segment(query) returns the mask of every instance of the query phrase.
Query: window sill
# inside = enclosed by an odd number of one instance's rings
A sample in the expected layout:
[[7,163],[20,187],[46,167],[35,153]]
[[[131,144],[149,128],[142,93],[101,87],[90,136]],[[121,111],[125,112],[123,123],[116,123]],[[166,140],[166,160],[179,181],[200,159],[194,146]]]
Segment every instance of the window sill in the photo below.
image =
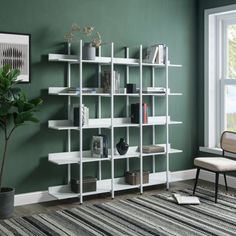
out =
[[[199,151],[213,154],[218,155],[222,155],[222,150],[221,148],[217,148],[203,147],[199,147]],[[236,154],[229,153],[225,153],[225,156],[230,157],[236,158]]]

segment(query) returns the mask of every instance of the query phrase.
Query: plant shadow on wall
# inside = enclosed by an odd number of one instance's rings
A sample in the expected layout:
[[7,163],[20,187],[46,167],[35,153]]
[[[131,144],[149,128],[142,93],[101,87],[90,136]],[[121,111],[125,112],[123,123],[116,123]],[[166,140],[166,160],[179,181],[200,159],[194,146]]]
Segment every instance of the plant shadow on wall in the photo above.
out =
[[12,137],[12,135],[17,128],[29,122],[33,122],[37,123],[39,121],[35,116],[35,112],[37,111],[37,107],[42,104],[42,99],[40,98],[29,100],[24,92],[20,89],[16,87],[17,82],[18,84],[17,78],[20,74],[20,70],[16,69],[12,69],[10,65],[6,65],[0,69],[0,127],[4,137],[3,153],[2,155],[0,169],[0,218],[6,218],[11,217],[13,212],[14,206],[14,189],[10,188],[2,187],[3,176],[4,172],[5,163],[7,156],[7,150],[10,138]]

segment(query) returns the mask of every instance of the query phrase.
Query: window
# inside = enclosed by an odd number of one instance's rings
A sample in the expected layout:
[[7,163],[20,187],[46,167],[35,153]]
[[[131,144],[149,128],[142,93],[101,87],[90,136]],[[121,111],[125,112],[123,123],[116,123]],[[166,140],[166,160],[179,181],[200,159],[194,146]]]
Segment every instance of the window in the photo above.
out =
[[205,64],[204,62],[205,70],[205,136],[205,147],[214,148],[219,147],[221,133],[226,130],[236,131],[236,5],[230,5],[230,6],[206,10],[205,13]]

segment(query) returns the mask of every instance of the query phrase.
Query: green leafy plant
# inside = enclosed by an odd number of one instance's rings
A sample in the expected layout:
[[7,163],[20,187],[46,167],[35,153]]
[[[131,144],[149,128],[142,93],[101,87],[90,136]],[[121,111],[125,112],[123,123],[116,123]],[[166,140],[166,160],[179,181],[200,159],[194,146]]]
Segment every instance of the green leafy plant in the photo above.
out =
[[89,26],[81,27],[76,23],[73,23],[71,27],[70,31],[65,34],[65,38],[68,43],[72,43],[75,39],[76,32],[77,33],[82,33],[82,38],[84,34],[90,41],[93,47],[99,47],[102,43],[102,41],[101,36],[99,32],[95,32],[95,28],[93,26]]
[[30,100],[28,100],[26,95],[19,88],[14,87],[18,83],[17,78],[21,72],[17,69],[12,69],[10,65],[6,65],[0,69],[0,128],[2,129],[4,137],[4,148],[2,157],[1,161],[0,174],[0,193],[2,189],[2,181],[5,162],[7,156],[7,152],[8,144],[9,140],[16,128],[20,127],[27,122],[33,122],[35,123],[39,121],[34,115],[37,110],[38,105],[42,104],[42,99],[38,98]]

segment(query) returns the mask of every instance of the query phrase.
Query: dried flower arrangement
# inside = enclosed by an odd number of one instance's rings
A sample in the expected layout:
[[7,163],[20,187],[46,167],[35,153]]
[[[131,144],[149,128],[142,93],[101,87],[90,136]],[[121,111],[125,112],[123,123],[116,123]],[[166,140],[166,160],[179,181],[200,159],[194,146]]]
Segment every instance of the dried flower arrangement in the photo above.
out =
[[70,43],[74,42],[75,36],[75,34],[80,32],[87,37],[91,39],[91,42],[92,46],[97,47],[99,47],[100,46],[102,42],[100,33],[94,31],[94,27],[90,26],[86,26],[82,28],[76,23],[73,23],[69,32],[66,33],[65,36],[64,36],[67,42]]

